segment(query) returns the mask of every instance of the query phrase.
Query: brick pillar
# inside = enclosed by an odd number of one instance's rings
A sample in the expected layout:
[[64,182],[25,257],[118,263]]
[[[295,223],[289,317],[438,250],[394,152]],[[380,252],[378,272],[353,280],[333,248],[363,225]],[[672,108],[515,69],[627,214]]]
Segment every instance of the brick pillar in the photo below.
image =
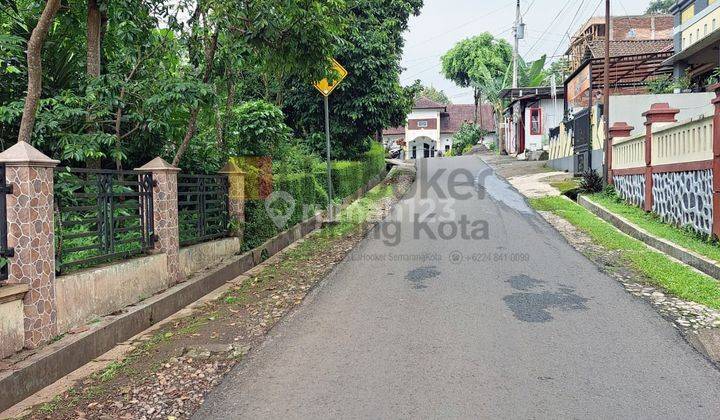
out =
[[153,173],[153,210],[154,230],[156,238],[155,245],[155,252],[167,254],[167,267],[170,285],[180,282],[184,279],[180,269],[179,254],[180,243],[178,220],[178,195],[177,176],[180,170],[166,162],[162,158],[158,157],[136,170]]
[[0,154],[0,163],[6,164],[6,181],[12,192],[7,195],[6,207],[8,230],[8,247],[14,250],[14,255],[9,258],[9,272],[8,283],[24,283],[30,286],[23,300],[25,337],[24,344],[26,348],[34,348],[53,339],[57,334],[57,313],[54,283],[55,273],[54,227],[53,218],[53,168],[60,162],[49,158],[27,143],[21,141]]
[[654,103],[650,109],[642,114],[646,119],[645,125],[646,129],[645,142],[645,161],[646,165],[645,172],[645,211],[651,211],[653,205],[652,186],[653,188],[652,173],[652,133],[653,125],[672,123],[676,122],[675,116],[681,111],[670,107],[668,103]]
[[712,166],[713,174],[713,216],[712,235],[716,238],[720,238],[720,84],[716,84],[709,87],[715,92],[716,97],[711,101],[715,108],[713,123],[713,162]]
[[634,128],[633,126],[629,126],[626,122],[615,122],[609,129],[609,134],[608,143],[606,149],[607,152],[608,184],[613,185],[612,164],[613,140],[616,138],[621,138],[630,137],[630,134]]
[[241,243],[243,242],[245,216],[244,215],[244,209],[245,195],[244,191],[245,179],[245,173],[234,163],[230,160],[218,173],[227,175],[228,179],[228,207],[231,226],[231,235],[239,238]]

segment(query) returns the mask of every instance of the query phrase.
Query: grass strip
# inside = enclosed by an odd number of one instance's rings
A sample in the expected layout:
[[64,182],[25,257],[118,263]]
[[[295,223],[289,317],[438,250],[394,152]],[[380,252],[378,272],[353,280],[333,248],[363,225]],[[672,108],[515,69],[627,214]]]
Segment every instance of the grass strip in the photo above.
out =
[[688,229],[681,228],[665,223],[658,215],[647,212],[637,207],[628,204],[615,197],[600,193],[586,196],[589,200],[602,206],[611,212],[626,219],[632,223],[656,236],[674,243],[682,247],[689,249],[715,261],[720,262],[720,246],[707,235],[703,235]]
[[641,242],[622,233],[578,204],[562,197],[545,197],[530,200],[531,205],[537,210],[550,212],[566,220],[589,236],[597,244],[611,251],[617,251],[621,262],[643,275],[652,284],[663,288],[668,292],[682,299],[697,302],[715,309],[720,309],[720,286],[716,280],[695,271],[689,267],[673,260],[664,254],[649,248]]

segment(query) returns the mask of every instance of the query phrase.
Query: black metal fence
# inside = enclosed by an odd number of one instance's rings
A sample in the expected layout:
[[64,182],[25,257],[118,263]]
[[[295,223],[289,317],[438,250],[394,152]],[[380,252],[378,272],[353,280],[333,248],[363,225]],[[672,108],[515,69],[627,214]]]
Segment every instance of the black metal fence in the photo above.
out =
[[228,236],[229,229],[228,178],[222,175],[193,175],[179,174],[178,179],[178,199],[180,242],[182,246],[194,244]]
[[152,248],[154,244],[152,173],[136,171],[123,171],[68,168],[55,168],[55,199],[56,268],[59,273],[74,269],[91,267],[105,262],[126,258],[143,253]]
[[12,188],[7,185],[6,178],[6,169],[5,165],[0,165],[0,280],[7,280],[9,275],[9,263],[8,258],[14,256],[14,250],[8,247],[7,234],[8,236],[7,213],[7,207],[6,194],[12,193]]

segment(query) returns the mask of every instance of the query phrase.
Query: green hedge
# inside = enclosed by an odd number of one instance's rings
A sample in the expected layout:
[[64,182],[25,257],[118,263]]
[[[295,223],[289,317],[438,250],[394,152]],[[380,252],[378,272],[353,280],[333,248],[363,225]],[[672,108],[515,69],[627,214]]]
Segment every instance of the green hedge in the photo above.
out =
[[[274,178],[273,191],[285,191],[295,199],[295,207],[291,216],[283,226],[277,227],[266,211],[264,200],[246,200],[245,207],[245,229],[243,249],[248,250],[258,246],[281,231],[286,229],[300,222],[318,210],[325,207],[327,203],[326,178],[326,171],[325,166],[320,165],[311,173],[293,174]],[[373,142],[371,150],[366,153],[362,161],[338,161],[333,163],[333,185],[336,199],[342,199],[352,194],[374,177],[381,173],[385,166],[384,151],[380,144]],[[278,200],[271,209],[284,213],[283,200]]]

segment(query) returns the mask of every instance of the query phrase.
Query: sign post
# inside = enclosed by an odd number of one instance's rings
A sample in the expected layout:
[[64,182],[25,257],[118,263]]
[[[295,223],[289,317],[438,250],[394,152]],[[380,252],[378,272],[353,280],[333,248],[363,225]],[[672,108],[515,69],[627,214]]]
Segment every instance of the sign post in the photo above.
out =
[[338,77],[331,82],[326,78],[318,82],[314,83],[314,87],[323,95],[324,101],[325,128],[326,142],[327,177],[328,205],[328,219],[330,222],[334,221],[333,190],[332,182],[331,159],[330,127],[329,114],[329,96],[332,92],[344,79],[348,74],[347,70],[335,60],[331,58],[331,67]]

